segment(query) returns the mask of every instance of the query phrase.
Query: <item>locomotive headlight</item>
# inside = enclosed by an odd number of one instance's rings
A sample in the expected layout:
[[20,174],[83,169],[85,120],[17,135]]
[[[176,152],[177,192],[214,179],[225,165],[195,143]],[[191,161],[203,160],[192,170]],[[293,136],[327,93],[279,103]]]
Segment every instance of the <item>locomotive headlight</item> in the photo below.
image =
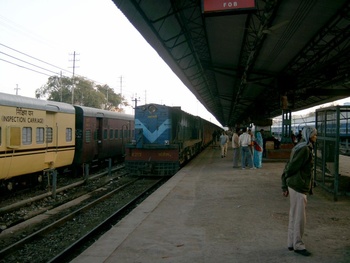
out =
[[148,108],[149,112],[153,114],[155,111],[156,113],[157,108],[153,105],[150,105]]
[[169,143],[170,145],[169,140],[165,140],[164,143],[164,145],[169,145]]

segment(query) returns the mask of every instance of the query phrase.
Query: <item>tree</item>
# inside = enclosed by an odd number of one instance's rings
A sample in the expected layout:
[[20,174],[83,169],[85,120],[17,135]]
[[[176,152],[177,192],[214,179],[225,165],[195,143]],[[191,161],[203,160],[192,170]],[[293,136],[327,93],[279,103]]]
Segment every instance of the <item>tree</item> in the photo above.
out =
[[125,99],[120,93],[118,94],[114,93],[113,89],[111,89],[108,85],[104,84],[106,85],[97,85],[96,87],[99,92],[105,95],[106,100],[105,101],[104,105],[104,109],[109,110],[117,111],[121,111],[120,108],[122,108],[118,105],[128,106],[129,105]]
[[49,100],[65,102],[69,103],[69,99],[71,103],[71,90],[72,82],[70,78],[64,77],[60,78],[57,76],[50,76],[47,83],[39,89],[37,89],[35,93],[37,98],[45,97]]
[[[101,108],[109,110],[122,111],[120,106],[129,106],[126,100],[119,94],[115,94],[113,90],[107,85],[96,85],[93,81],[86,79],[82,77],[74,77],[74,104],[97,108]],[[36,90],[36,97],[39,98],[43,97],[53,101],[59,101],[67,103],[72,103],[72,93],[73,85],[72,78],[65,77],[51,76],[46,84],[40,88]]]

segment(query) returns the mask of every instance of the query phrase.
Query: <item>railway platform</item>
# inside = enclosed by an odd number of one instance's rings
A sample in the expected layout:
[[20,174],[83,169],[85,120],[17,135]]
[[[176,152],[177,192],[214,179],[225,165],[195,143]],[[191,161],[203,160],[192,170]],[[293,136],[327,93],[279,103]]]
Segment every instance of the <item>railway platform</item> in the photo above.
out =
[[308,196],[307,213],[307,222],[304,239],[307,249],[313,254],[309,257],[304,257],[286,249],[289,199],[282,196],[280,185],[280,176],[284,166],[284,162],[276,160],[271,161],[265,160],[261,169],[241,169],[232,167],[232,153],[230,149],[227,157],[221,158],[219,149],[207,148],[122,220],[102,236],[92,245],[71,262],[78,263],[116,262],[151,263],[159,262],[194,263],[241,263],[252,262],[267,263],[280,262],[293,263],[297,262],[340,263],[350,262],[350,199],[345,196],[334,202],[331,195],[320,188],[316,187],[312,196]]

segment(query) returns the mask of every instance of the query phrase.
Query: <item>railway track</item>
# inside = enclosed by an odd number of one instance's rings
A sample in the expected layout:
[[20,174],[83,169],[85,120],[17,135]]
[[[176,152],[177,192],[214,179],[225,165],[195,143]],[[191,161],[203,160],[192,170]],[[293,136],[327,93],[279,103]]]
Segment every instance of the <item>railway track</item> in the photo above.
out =
[[32,189],[32,191],[16,192],[9,199],[5,196],[1,196],[0,219],[0,233],[10,227],[12,227],[35,216],[78,197],[92,191],[97,188],[110,183],[113,180],[117,180],[125,175],[124,169],[124,165],[119,165],[112,168],[113,175],[109,176],[105,176],[110,172],[102,170],[93,175],[87,180],[82,180],[78,178],[75,179],[68,176],[61,178],[58,184],[58,188],[55,193],[55,197],[53,197],[52,191],[46,191],[36,188]]
[[119,220],[139,202],[164,181],[164,178],[128,178],[117,188],[111,183],[79,198],[45,213],[35,218],[31,218],[31,222],[26,222],[27,225],[25,229],[18,232],[0,236],[0,262],[67,262],[82,251],[86,247],[96,238],[108,229]]

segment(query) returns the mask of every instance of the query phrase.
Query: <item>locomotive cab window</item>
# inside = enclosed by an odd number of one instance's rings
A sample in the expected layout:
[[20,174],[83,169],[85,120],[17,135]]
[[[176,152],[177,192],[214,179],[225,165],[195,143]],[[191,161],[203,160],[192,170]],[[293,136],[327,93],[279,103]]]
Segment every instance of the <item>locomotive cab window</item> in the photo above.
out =
[[22,130],[22,144],[25,145],[30,145],[32,142],[32,128],[30,127],[23,127]]
[[39,143],[44,143],[44,128],[42,127],[37,127],[36,130],[36,143],[41,144]]
[[66,128],[66,141],[68,142],[72,141],[72,129],[70,128]]

